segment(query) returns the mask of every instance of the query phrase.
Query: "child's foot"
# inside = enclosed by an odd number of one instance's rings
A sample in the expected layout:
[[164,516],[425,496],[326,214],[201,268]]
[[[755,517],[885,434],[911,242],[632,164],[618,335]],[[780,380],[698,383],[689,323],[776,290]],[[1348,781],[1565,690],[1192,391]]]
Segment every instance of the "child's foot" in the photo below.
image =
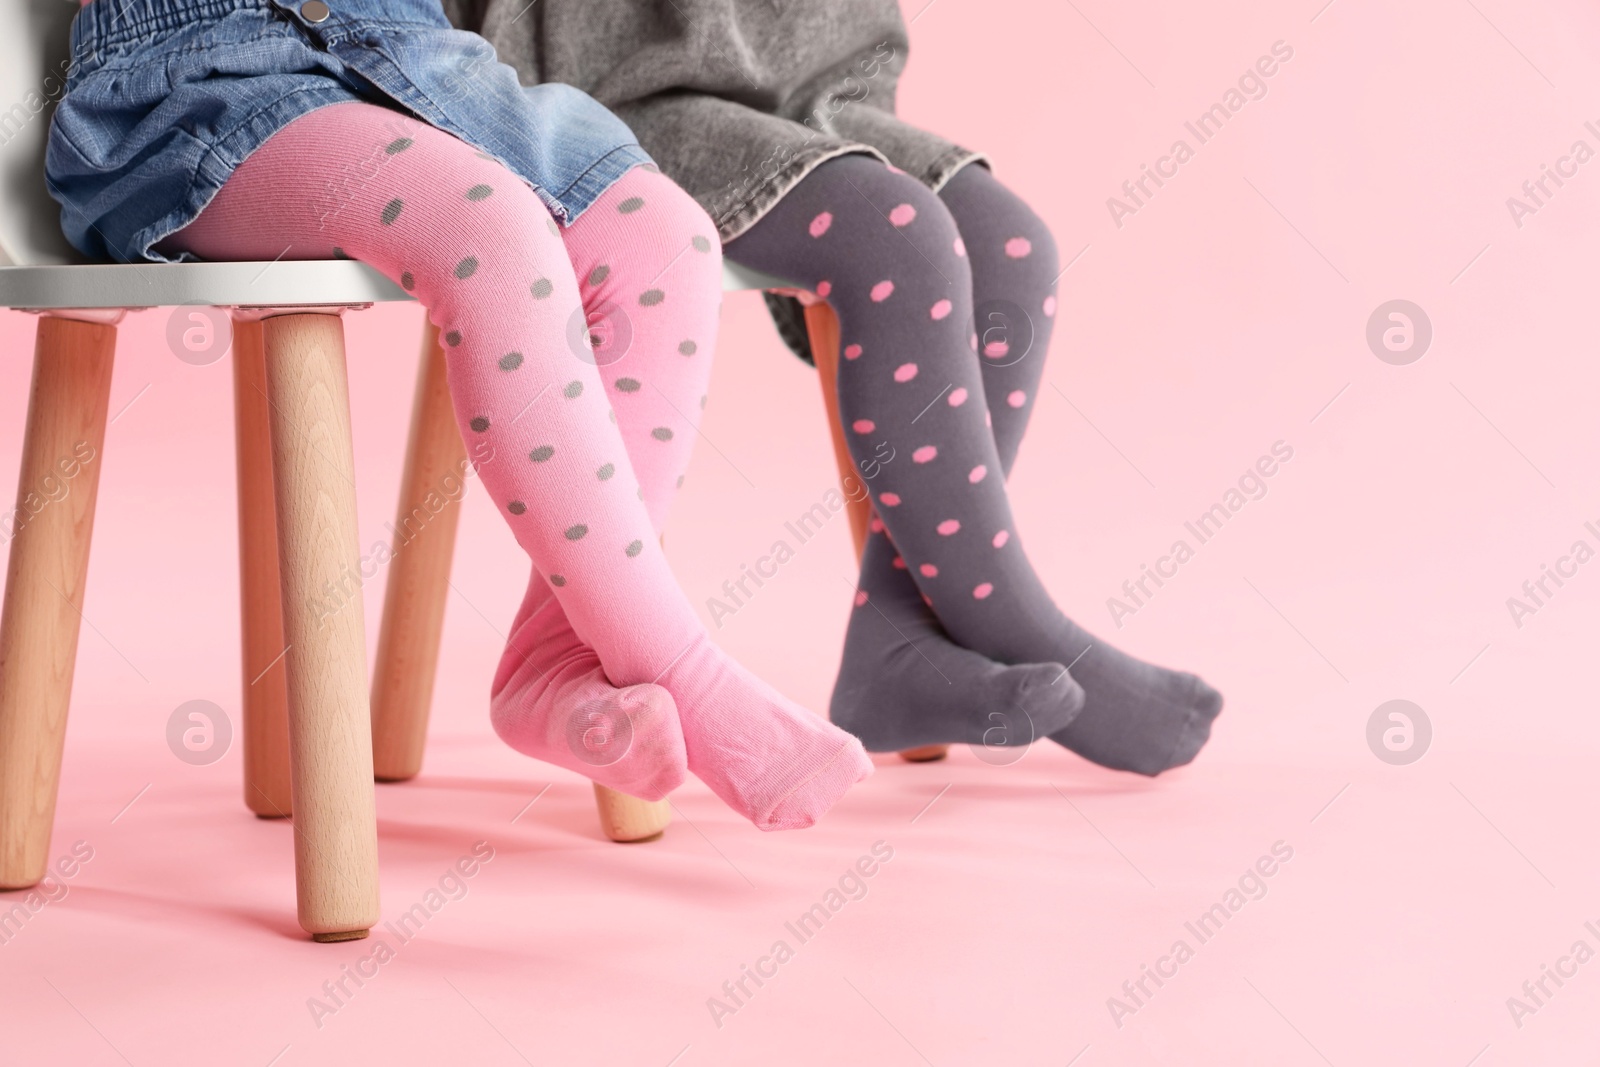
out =
[[[1047,597],[947,596],[928,603],[884,532],[875,528],[863,555],[862,586],[870,595],[851,620],[835,708],[845,699],[849,706],[834,713],[837,721],[870,730],[878,714],[856,694],[878,698],[881,707],[905,708],[899,721],[915,728],[932,709],[950,716],[949,705],[929,698],[924,708],[916,705],[917,684],[936,689],[940,680],[925,662],[921,673],[909,659],[944,644],[917,639],[920,633],[936,632],[955,650],[992,664],[1012,664],[1012,671],[1036,671],[1039,665],[1064,664],[1071,678],[1058,684],[1082,687],[1081,711],[1071,695],[1039,702],[1037,690],[1018,687],[1034,701],[1026,706],[1040,732],[1089,760],[1108,767],[1152,776],[1192,760],[1209,737],[1210,725],[1220,711],[1223,698],[1195,675],[1150,665],[1106,645],[1067,619]],[[951,581],[955,589],[971,588],[987,571],[983,552],[975,558],[947,556],[936,566],[916,564],[931,586]],[[917,735],[908,727],[889,732],[894,747],[916,747],[905,740]],[[879,612],[867,615],[874,603],[893,620],[894,626],[867,626]],[[1009,537],[992,539],[995,550],[1014,551],[1016,543]],[[888,667],[903,660],[909,665],[891,676]],[[966,720],[969,729],[983,720],[975,714]],[[1066,717],[1066,723],[1045,721],[1052,715]],[[951,622],[965,627],[958,637]]]
[[1083,711],[1069,726],[1051,735],[1051,739],[1091,761],[1107,767],[1151,776],[1192,761],[1209,737],[1211,724],[1223,707],[1222,695],[1195,675],[1146,664],[1100,641],[1068,622],[1073,635],[1061,651],[1072,665],[1072,673],[1086,691]]
[[607,787],[647,800],[659,800],[683,783],[688,770],[684,739],[673,697],[661,685],[641,684],[619,689],[610,684],[594,652],[576,636],[541,578],[535,576],[503,657],[491,698],[491,720],[498,735],[517,751],[579,773]]
[[813,825],[852,786],[871,774],[873,768],[859,741],[822,718],[787,700],[722,653],[704,634],[693,641],[657,679],[676,699],[687,748],[689,768],[725,802],[764,830],[797,829]]
[[1084,691],[1060,663],[1003,665],[953,643],[909,581],[869,594],[858,591],[830,709],[831,721],[860,738],[869,751],[884,752],[960,742],[977,746],[1023,746],[1068,726],[1084,706]]

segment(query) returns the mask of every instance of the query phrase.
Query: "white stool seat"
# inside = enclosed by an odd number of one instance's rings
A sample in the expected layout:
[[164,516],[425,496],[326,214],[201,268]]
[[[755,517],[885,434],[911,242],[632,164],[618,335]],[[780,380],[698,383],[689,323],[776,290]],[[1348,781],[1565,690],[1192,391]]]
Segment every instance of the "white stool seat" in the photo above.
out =
[[[351,260],[225,262],[113,265],[55,265],[0,267],[0,307],[47,311],[70,309],[125,309],[174,306],[283,307],[343,306],[414,300],[413,296],[366,264]],[[788,283],[725,262],[723,288],[729,291],[778,288]]]

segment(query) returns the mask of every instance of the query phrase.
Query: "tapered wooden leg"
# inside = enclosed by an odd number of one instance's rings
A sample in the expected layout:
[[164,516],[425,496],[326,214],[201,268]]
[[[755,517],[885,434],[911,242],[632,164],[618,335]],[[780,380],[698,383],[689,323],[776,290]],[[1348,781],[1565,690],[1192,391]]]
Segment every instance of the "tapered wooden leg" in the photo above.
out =
[[666,800],[646,801],[595,783],[594,790],[602,828],[607,837],[616,842],[626,843],[647,841],[660,836],[671,822],[671,804]]
[[292,808],[290,783],[287,678],[270,428],[270,414],[261,322],[238,317],[233,325],[233,359],[241,597],[243,751],[244,755],[244,800],[249,809],[262,818],[289,817]]
[[402,781],[416,776],[422,763],[451,568],[468,462],[451,401],[437,327],[426,326],[397,517],[392,532],[394,557],[390,565],[372,686],[375,775],[379,781]]
[[292,806],[294,817],[299,922],[317,941],[363,937],[380,916],[371,736],[349,406],[341,319],[329,314],[288,314],[264,320],[261,332],[266,358],[286,652]]
[[0,515],[0,536],[11,541],[0,629],[0,890],[33,886],[45,875],[79,632],[108,405],[116,327],[45,316],[38,323],[34,365],[15,511]]
[[[840,332],[837,316],[828,304],[819,303],[806,307],[805,314],[812,356],[819,373],[836,461],[845,495],[850,526],[859,558],[864,550],[871,513],[867,490],[851,458],[839,413],[837,385],[840,350]],[[914,762],[927,762],[944,758],[948,750],[946,745],[932,745],[901,751],[902,758]]]

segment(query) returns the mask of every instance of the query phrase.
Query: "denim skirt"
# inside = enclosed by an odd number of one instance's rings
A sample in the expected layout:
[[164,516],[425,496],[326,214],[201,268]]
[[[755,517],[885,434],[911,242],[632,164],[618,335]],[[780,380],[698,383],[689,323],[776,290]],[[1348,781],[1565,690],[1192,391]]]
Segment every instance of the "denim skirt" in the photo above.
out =
[[652,162],[626,125],[588,95],[566,84],[550,83],[523,88],[482,37],[451,28],[437,0],[93,0],[74,21],[66,90],[51,123],[45,170],[52,194],[62,205],[62,227],[72,244],[91,258],[116,261],[167,260],[152,247],[196,218],[242,161],[292,120],[327,104],[361,100],[397,109],[462,139],[495,158],[527,183],[560,222],[570,223],[630,168]]

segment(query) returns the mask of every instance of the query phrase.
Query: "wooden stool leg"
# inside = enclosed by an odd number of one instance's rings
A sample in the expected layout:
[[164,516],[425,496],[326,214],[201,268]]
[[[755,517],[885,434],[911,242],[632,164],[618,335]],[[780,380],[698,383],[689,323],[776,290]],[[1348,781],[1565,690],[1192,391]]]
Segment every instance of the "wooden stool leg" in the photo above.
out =
[[[812,356],[819,373],[837,466],[845,494],[851,530],[859,558],[864,550],[871,513],[871,506],[864,486],[851,458],[839,413],[837,384],[840,349],[839,320],[831,307],[823,302],[806,307],[805,314]],[[949,750],[947,745],[931,745],[902,751],[902,758],[914,762],[925,762],[943,759]]]
[[319,942],[364,937],[379,917],[375,800],[349,405],[341,320],[337,315],[293,313],[266,319],[261,326],[267,373],[284,623],[299,922]]
[[241,606],[244,797],[247,807],[261,818],[289,817],[292,808],[290,783],[287,678],[271,447],[270,414],[261,322],[236,317],[232,345],[234,385]]
[[379,781],[403,781],[420,772],[424,750],[467,462],[467,457],[454,414],[437,327],[429,323],[425,332],[397,517],[392,531],[394,558],[390,565],[372,685],[372,712],[375,774]]
[[621,843],[643,842],[661,836],[671,821],[671,806],[668,800],[648,801],[594,783],[594,789],[602,830],[610,840]]
[[38,322],[35,356],[15,512],[0,516],[0,534],[11,539],[0,634],[0,890],[33,886],[45,875],[78,639],[108,408],[116,327],[46,316]]

